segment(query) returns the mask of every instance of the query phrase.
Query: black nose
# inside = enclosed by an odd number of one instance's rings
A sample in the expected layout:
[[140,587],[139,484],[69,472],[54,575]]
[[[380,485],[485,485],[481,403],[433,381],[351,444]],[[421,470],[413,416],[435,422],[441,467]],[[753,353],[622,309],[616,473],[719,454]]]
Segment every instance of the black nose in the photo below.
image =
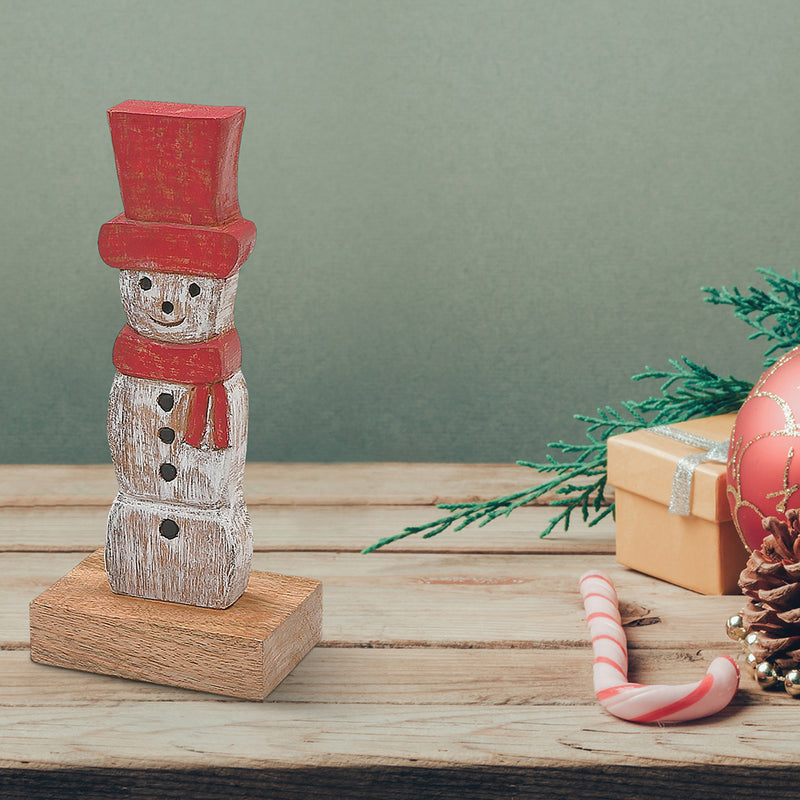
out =
[[165,301],[161,303],[161,308],[164,313],[169,314],[173,312],[174,308],[173,304],[169,301]]

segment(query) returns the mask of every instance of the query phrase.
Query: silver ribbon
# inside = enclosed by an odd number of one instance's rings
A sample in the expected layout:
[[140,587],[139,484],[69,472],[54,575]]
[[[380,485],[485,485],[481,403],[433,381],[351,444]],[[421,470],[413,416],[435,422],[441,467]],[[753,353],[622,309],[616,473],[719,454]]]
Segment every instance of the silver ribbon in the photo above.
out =
[[719,442],[666,425],[662,425],[646,429],[656,434],[700,449],[702,451],[682,457],[677,464],[674,474],[669,507],[669,513],[687,516],[690,512],[691,488],[696,467],[701,463],[708,461],[726,463],[728,458],[729,440]]

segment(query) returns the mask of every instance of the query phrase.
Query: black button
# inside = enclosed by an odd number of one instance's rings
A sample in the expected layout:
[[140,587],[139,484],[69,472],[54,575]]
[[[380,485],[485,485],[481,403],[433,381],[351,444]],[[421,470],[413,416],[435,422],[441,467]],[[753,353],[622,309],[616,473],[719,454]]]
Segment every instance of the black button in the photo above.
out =
[[177,475],[177,468],[173,464],[169,463],[165,463],[160,466],[159,471],[161,478],[168,482],[174,480]]
[[168,427],[162,427],[158,432],[158,436],[161,441],[167,444],[173,443],[175,439],[175,432],[172,428]]
[[166,412],[172,410],[174,403],[174,396],[170,393],[162,393],[158,396],[157,401],[158,405]]
[[176,538],[179,532],[179,527],[175,521],[171,519],[163,519],[159,527],[159,533],[165,538],[170,540]]

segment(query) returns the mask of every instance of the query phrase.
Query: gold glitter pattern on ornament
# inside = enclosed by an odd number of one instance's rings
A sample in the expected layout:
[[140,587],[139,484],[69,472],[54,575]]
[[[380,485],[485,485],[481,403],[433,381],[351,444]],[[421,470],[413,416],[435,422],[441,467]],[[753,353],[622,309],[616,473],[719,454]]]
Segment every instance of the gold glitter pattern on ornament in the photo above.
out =
[[[796,493],[800,491],[797,475],[792,476],[794,450],[800,443],[800,426],[797,417],[800,388],[795,377],[800,373],[800,347],[779,359],[761,376],[740,410],[730,441],[728,464],[728,485],[726,491],[735,528],[746,549],[751,553],[761,540],[761,526],[766,517],[777,514],[783,515],[793,502],[797,505]],[[787,451],[777,440],[794,439],[794,443],[786,442]],[[777,410],[783,420],[775,419]],[[769,411],[773,402],[777,408]],[[765,440],[775,440],[771,446]]]
[[[771,392],[754,391],[751,397],[766,397],[776,402],[780,408],[784,415],[786,426],[781,432],[791,434],[796,434],[800,433],[793,411],[785,399]],[[777,432],[770,432],[773,434]]]
[[781,499],[777,504],[776,509],[783,514],[786,510],[788,501],[792,494],[800,489],[800,485],[794,483],[790,488],[788,485],[790,465],[794,454],[793,448],[790,447],[787,457],[783,475],[783,486],[781,490],[766,494],[766,498],[781,497]]

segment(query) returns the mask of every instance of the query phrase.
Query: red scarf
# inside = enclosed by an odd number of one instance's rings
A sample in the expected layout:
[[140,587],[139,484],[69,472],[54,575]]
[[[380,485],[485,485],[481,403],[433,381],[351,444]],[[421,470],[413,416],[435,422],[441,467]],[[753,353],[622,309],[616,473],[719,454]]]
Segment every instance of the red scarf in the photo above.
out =
[[184,442],[198,448],[206,428],[209,403],[212,403],[211,424],[215,449],[221,449],[229,447],[228,403],[223,381],[232,376],[241,367],[241,347],[238,334],[234,328],[219,336],[200,343],[179,344],[167,343],[144,337],[126,324],[115,341],[112,358],[115,367],[121,372],[132,377],[166,381],[190,386],[188,419]]

